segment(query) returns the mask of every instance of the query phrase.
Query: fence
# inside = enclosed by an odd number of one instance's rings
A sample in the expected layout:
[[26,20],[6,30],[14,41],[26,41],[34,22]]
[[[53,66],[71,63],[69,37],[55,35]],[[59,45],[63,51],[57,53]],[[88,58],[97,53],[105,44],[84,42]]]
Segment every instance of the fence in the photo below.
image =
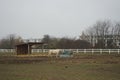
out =
[[[71,50],[75,53],[80,53],[84,54],[88,53],[93,54],[97,54],[95,53],[101,54],[105,53],[110,54],[114,53],[115,54],[120,54],[120,49],[60,49],[64,51],[65,50]],[[32,49],[32,53],[49,53],[47,52],[51,49]],[[15,49],[0,49],[0,53],[15,53]]]
[[15,53],[15,49],[0,49],[0,53]]

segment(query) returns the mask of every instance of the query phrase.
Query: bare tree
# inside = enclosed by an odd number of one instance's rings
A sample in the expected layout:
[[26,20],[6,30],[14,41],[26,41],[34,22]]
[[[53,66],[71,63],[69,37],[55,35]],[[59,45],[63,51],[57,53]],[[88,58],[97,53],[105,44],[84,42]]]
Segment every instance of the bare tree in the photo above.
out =
[[15,47],[15,45],[21,43],[22,42],[22,38],[19,36],[14,35],[16,34],[11,34],[7,36],[7,37],[0,40],[0,48],[10,49]]
[[[104,48],[108,45],[104,45],[106,44],[105,38],[109,35],[111,31],[110,30],[112,25],[111,21],[107,20],[109,21],[98,21],[91,27],[86,31],[88,33],[84,33],[88,36],[87,39],[88,37],[91,44],[92,42],[93,47]],[[97,46],[96,47],[96,45],[97,45]]]
[[113,33],[115,34],[113,35],[120,35],[120,23],[116,23],[114,29]]

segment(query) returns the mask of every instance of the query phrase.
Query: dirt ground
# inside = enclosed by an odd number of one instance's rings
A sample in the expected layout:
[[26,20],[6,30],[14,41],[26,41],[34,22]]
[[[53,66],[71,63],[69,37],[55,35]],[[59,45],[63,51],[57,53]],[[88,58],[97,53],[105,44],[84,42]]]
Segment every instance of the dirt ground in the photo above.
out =
[[54,57],[42,56],[37,55],[39,56],[33,55],[17,55],[19,56],[15,55],[17,56],[0,56],[0,63],[4,64],[7,63],[33,63],[48,62],[63,62],[64,64],[64,62],[79,63],[97,63],[112,64],[119,64],[120,62],[120,55],[74,55],[73,57],[69,58],[61,58],[57,57],[59,58]]
[[16,56],[18,55],[10,56],[0,56],[0,80],[120,80],[120,55],[77,55],[79,54],[75,55],[71,58],[59,58],[51,57],[36,55],[24,55]]

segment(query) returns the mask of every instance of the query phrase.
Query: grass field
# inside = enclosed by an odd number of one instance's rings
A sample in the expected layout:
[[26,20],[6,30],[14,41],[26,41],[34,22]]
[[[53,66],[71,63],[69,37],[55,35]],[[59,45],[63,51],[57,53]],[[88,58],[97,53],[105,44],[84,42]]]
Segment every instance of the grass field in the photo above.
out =
[[76,55],[72,58],[50,58],[42,56],[0,56],[0,80],[120,80],[120,55]]

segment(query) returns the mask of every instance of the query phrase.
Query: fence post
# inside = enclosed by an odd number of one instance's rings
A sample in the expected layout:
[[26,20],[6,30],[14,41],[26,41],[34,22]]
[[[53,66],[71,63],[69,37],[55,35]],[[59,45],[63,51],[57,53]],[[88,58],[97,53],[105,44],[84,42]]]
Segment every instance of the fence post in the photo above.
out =
[[110,55],[111,51],[109,48],[109,53]]
[[100,54],[102,54],[102,49],[100,49]]
[[84,49],[84,54],[86,54],[86,49]]
[[76,54],[77,53],[79,53],[77,48]]
[[92,49],[92,55],[94,53],[94,49]]
[[118,55],[120,51],[119,50],[118,48]]

